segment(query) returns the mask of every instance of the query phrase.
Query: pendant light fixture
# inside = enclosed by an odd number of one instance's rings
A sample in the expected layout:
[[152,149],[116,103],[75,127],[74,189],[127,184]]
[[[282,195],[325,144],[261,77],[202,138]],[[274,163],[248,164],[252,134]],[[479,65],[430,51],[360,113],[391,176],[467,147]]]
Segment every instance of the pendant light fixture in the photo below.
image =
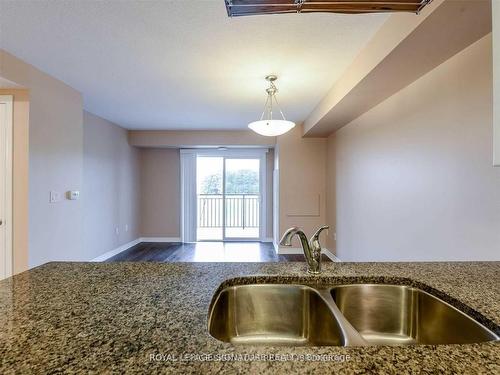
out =
[[[279,106],[276,98],[277,88],[274,83],[277,79],[277,75],[269,75],[264,78],[270,83],[270,87],[266,89],[267,97],[262,115],[260,120],[252,122],[248,125],[249,128],[259,134],[265,136],[279,136],[291,130],[295,125],[296,123],[286,120],[284,115]],[[273,101],[276,105],[276,107],[281,115],[281,119],[273,119]]]

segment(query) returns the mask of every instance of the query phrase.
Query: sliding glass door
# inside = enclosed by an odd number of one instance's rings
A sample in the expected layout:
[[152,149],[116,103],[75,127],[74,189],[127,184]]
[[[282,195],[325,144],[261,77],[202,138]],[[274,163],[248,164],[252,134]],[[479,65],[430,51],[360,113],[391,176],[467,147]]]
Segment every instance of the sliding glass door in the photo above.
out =
[[259,240],[262,236],[262,221],[263,214],[262,209],[264,200],[262,175],[265,158],[261,156],[247,156],[241,152],[227,152],[219,154],[212,152],[206,153],[200,152],[196,157],[196,241],[218,241]]

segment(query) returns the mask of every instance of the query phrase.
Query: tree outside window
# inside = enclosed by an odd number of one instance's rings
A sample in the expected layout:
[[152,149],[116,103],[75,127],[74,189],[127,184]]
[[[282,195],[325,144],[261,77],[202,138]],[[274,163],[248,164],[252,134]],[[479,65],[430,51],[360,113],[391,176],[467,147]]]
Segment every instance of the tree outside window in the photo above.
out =
[[[235,171],[229,171],[226,175],[226,194],[259,194],[259,176],[258,171],[246,169]],[[218,195],[222,194],[222,178],[220,174],[213,174],[205,177],[201,186],[201,194],[209,194]]]

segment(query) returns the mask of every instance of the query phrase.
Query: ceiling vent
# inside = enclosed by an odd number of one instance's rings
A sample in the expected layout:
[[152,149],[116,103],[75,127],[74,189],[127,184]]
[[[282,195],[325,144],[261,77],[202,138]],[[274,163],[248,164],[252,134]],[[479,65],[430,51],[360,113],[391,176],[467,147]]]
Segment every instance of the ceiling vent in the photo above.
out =
[[230,17],[239,16],[246,16],[266,14],[307,13],[339,13],[350,14],[373,13],[387,13],[402,12],[419,13],[423,7],[430,3],[433,0],[392,0],[388,1],[378,0],[375,1],[371,0],[225,0],[227,12]]

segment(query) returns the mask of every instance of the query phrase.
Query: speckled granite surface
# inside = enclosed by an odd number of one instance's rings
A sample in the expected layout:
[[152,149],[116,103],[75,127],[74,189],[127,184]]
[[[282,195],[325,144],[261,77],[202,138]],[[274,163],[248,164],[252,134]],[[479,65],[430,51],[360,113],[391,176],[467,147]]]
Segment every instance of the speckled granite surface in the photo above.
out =
[[[384,281],[414,285],[428,290],[471,314],[497,332],[500,321],[500,263],[325,263],[323,273],[319,278],[305,276],[304,263],[162,263],[50,263],[0,282],[0,374],[85,373],[252,373],[265,374],[290,373],[326,373],[385,374],[426,373],[500,374],[500,343],[457,345],[390,347],[384,346],[358,347],[273,347],[235,346],[217,341],[207,333],[207,312],[213,294],[224,280],[247,275],[269,275],[258,279],[268,282],[279,279],[289,282],[330,282],[334,284],[357,281]],[[255,360],[256,355],[275,355],[274,360]],[[208,355],[219,356],[216,361],[209,361]],[[232,280],[227,283],[238,283],[246,280]]]

